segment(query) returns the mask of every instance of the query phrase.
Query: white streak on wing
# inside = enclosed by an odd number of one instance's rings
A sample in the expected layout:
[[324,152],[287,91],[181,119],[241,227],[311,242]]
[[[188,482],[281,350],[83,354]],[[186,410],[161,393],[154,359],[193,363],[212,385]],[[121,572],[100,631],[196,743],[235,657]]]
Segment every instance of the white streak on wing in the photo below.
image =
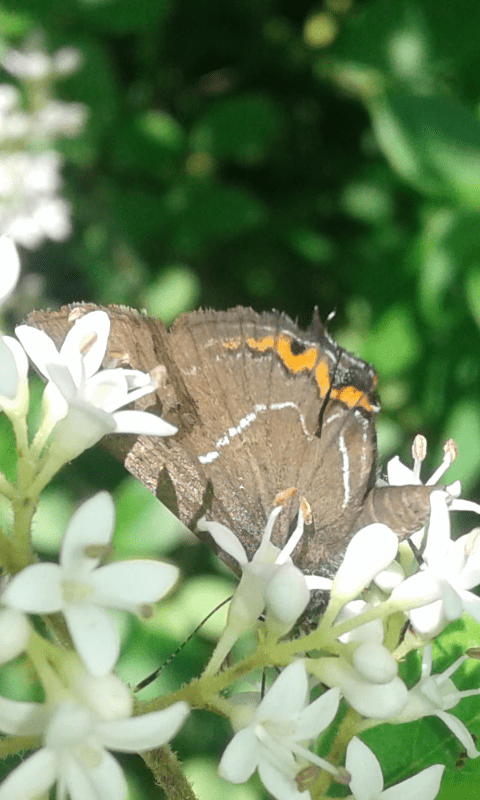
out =
[[283,401],[285,402],[271,404],[270,407],[273,410],[281,410],[281,409],[289,407],[296,408],[296,404],[291,401]]
[[215,447],[218,448],[198,457],[199,462],[203,464],[211,463],[219,457],[218,449],[225,447],[230,444],[233,438],[241,434],[243,430],[248,427],[257,420],[259,414],[270,409],[274,411],[289,408],[297,409],[304,434],[310,438],[310,435],[306,427],[304,416],[299,410],[296,404],[291,401],[286,401],[281,403],[274,403],[267,406],[266,404],[255,404],[253,412],[249,412],[241,419],[237,425],[228,429],[215,443]]
[[198,459],[200,463],[205,464],[213,462],[217,458],[218,458],[220,454],[216,451],[210,451],[210,452],[203,456],[199,456]]
[[344,499],[341,507],[344,508],[348,505],[350,497],[350,488],[349,465],[349,459],[348,450],[346,446],[344,436],[340,434],[338,441],[339,448],[342,458],[342,471],[344,490]]

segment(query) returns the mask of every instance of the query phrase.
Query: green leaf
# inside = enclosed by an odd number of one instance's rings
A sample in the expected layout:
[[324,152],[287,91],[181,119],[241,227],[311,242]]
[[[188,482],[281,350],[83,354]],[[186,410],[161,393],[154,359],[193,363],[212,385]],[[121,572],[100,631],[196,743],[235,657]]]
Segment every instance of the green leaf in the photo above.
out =
[[378,142],[393,168],[404,178],[423,193],[441,198],[476,209],[480,209],[480,122],[455,98],[440,96],[418,96],[397,94],[389,96],[385,95],[371,102],[370,109]]
[[390,307],[378,321],[367,339],[366,356],[375,366],[383,378],[396,375],[410,367],[418,360],[421,350],[418,332],[413,318],[406,306],[398,305]]

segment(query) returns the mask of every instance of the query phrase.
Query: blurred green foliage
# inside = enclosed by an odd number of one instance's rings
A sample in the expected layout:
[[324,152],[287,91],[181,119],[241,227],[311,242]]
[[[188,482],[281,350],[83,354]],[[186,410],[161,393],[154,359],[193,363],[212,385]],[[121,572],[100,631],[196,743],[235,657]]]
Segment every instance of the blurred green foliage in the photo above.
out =
[[[170,322],[176,314],[200,304],[220,308],[241,304],[260,310],[276,306],[307,325],[316,304],[323,318],[336,310],[330,329],[344,345],[371,361],[378,368],[383,409],[378,426],[382,460],[397,451],[407,460],[413,434],[423,431],[431,445],[426,472],[438,463],[446,437],[456,439],[460,455],[448,478],[460,477],[471,498],[478,500],[480,488],[480,4],[475,0],[450,3],[433,0],[327,0],[323,3],[284,0],[12,0],[0,4],[0,33],[11,46],[40,31],[49,50],[73,44],[83,53],[83,68],[59,86],[62,98],[86,103],[90,117],[83,135],[62,145],[66,160],[65,193],[73,205],[74,234],[65,244],[48,244],[24,257],[25,271],[43,277],[32,302],[38,308],[78,300],[141,306]],[[159,510],[145,510],[134,489],[123,486],[121,468],[86,452],[47,497],[55,519],[65,519],[66,507],[98,487],[116,489],[123,550],[135,541],[133,509],[140,508],[149,543],[156,525],[173,525],[153,518]],[[227,741],[226,727],[206,715],[182,731],[179,744],[207,798],[224,797],[224,789],[212,789],[212,761],[198,762],[198,742]],[[144,648],[138,678],[175,648],[174,637],[162,640],[153,623],[126,633],[125,653]],[[167,534],[168,545],[153,552],[183,557],[185,573],[206,572],[210,558],[179,535]],[[207,634],[170,668],[169,688],[196,673],[209,650]],[[458,773],[439,797],[477,797],[469,767]],[[38,543],[49,553],[62,530],[48,531],[47,516],[38,521]],[[261,797],[257,783],[247,796],[242,787],[228,787],[228,798]],[[393,747],[409,767],[412,753]],[[147,797],[147,783],[131,796]]]

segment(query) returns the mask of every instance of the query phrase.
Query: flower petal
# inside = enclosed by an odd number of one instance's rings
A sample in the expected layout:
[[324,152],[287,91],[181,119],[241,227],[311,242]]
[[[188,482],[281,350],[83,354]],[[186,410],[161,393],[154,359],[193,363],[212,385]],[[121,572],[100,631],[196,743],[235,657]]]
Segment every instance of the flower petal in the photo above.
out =
[[89,378],[84,380],[79,388],[79,397],[85,402],[110,413],[129,402],[128,393],[128,383],[126,378],[124,369],[106,369],[96,373]]
[[480,598],[472,592],[465,591],[461,591],[460,594],[462,601],[464,611],[467,613],[480,624]]
[[447,620],[450,621],[459,618],[463,611],[463,606],[461,598],[459,594],[454,587],[446,579],[441,581],[443,600],[443,612]]
[[276,630],[278,637],[288,632],[306,608],[310,598],[310,594],[305,577],[301,571],[291,563],[283,563],[274,573],[267,583],[264,594],[264,599],[267,612],[267,628],[272,631]]
[[418,608],[434,602],[442,597],[442,588],[441,584],[432,571],[427,569],[419,572],[408,578],[396,587],[393,591],[390,598],[392,602],[397,602],[402,605],[406,603],[410,604],[410,608]]
[[23,798],[39,797],[46,793],[53,785],[57,777],[56,760],[53,752],[46,748],[41,748],[23,762],[7,776],[0,786],[0,800],[19,800]]
[[[355,641],[382,644],[384,637],[384,629],[381,620],[377,619],[359,626],[338,637],[340,641],[345,642]],[[369,610],[372,607],[363,600],[354,600],[343,606],[335,621],[335,625],[339,625],[348,620],[352,619]]]
[[445,766],[441,764],[435,764],[423,770],[419,773],[400,783],[385,790],[382,796],[382,800],[409,800],[434,800],[438,793],[440,788],[441,780]]
[[2,600],[5,604],[26,612],[35,614],[50,613],[61,610],[63,605],[63,598],[61,589],[62,571],[58,564],[42,563],[28,566],[14,577],[7,586],[2,596]]
[[238,732],[229,743],[223,754],[218,768],[218,772],[221,777],[230,782],[236,784],[243,783],[249,779],[254,772],[258,764],[258,757],[260,746],[252,727],[248,727]]
[[20,272],[20,261],[18,252],[13,241],[4,235],[0,237],[0,305],[5,302],[13,291],[17,283]]
[[45,726],[47,717],[45,704],[22,701],[16,701],[0,697],[0,730],[6,734],[15,735],[36,735],[41,734]]
[[94,768],[81,764],[72,757],[67,757],[62,767],[64,774],[64,781],[71,800],[120,800],[126,796],[127,786],[123,772],[117,760],[109,753],[101,750],[101,759],[99,764]]
[[353,599],[379,572],[387,567],[395,558],[398,548],[398,539],[391,529],[380,523],[374,523],[358,531],[348,545],[344,559],[335,577],[332,588],[332,595],[340,598]]
[[47,366],[48,363],[63,363],[53,341],[46,333],[42,331],[27,325],[22,325],[15,328],[15,334],[20,341],[24,349],[31,360],[44,377],[49,378]]
[[112,621],[104,610],[93,605],[84,604],[80,605],[69,605],[63,611],[69,631],[72,637],[75,647],[88,670],[94,675],[104,675],[112,670],[118,658],[120,647],[118,636]]
[[375,684],[365,680],[353,667],[342,659],[327,657],[316,660],[316,664],[308,667],[323,682],[330,686],[338,686],[348,703],[357,711],[364,716],[373,719],[384,719],[397,716],[406,705],[408,698],[408,691],[402,680],[397,677],[387,684]]
[[347,770],[352,775],[349,785],[352,792],[356,800],[372,800],[372,798],[379,798],[382,793],[384,783],[382,773],[379,762],[374,753],[357,737],[353,737],[347,748],[345,765]]
[[273,721],[279,721],[294,718],[304,709],[308,699],[308,678],[303,660],[297,660],[286,667],[275,681],[261,702],[254,717],[260,721],[266,719]]
[[15,658],[25,649],[30,633],[30,625],[27,617],[21,612],[12,608],[2,608],[0,611],[0,665]]
[[[60,350],[61,355],[67,365],[71,359],[75,359],[80,352],[82,356],[85,374],[87,378],[97,372],[101,366],[106,351],[110,329],[110,320],[108,314],[100,309],[86,314],[76,321],[67,334]],[[85,344],[87,348],[85,353]]]
[[441,491],[434,491],[430,497],[430,516],[428,526],[427,542],[424,553],[424,559],[430,568],[435,572],[441,567],[443,561],[448,554],[451,543],[451,536],[450,519],[445,492]]
[[14,400],[18,392],[19,384],[19,375],[15,358],[10,347],[8,345],[5,337],[0,337],[0,398],[5,398],[9,401]]
[[303,741],[317,738],[321,732],[327,728],[335,717],[337,712],[340,698],[340,691],[337,687],[327,691],[301,711],[298,721],[296,735],[297,741]]
[[447,623],[444,613],[443,601],[439,600],[419,608],[412,609],[409,614],[410,621],[416,632],[425,638],[432,637],[444,628]]
[[85,549],[91,546],[108,546],[111,541],[115,524],[115,507],[112,498],[108,492],[99,492],[80,506],[73,514],[66,529],[61,545],[60,562],[63,568],[68,570],[87,569],[94,569],[100,561],[100,557],[91,557],[85,554]]
[[69,403],[74,399],[77,391],[77,386],[68,367],[62,363],[55,363],[47,362],[45,367],[47,371],[49,380],[53,383],[64,398]]
[[190,712],[190,708],[186,702],[180,701],[162,710],[120,720],[114,720],[97,723],[96,728],[104,745],[110,749],[122,752],[140,752],[163,745],[174,737],[184,723]]
[[[115,423],[115,433],[135,433],[140,435],[159,436],[168,436],[176,434],[178,430],[177,428],[156,415],[145,411],[115,411],[113,415]],[[128,398],[126,402],[131,402]]]
[[383,645],[372,642],[364,642],[359,644],[352,657],[352,664],[365,679],[373,683],[382,684],[390,683],[398,674],[398,664],[394,657]]
[[223,524],[207,520],[203,517],[197,521],[197,526],[198,530],[208,532],[212,537],[217,545],[228,554],[234,558],[240,566],[247,564],[248,560],[246,552],[241,542],[235,534]]
[[141,604],[157,602],[165,594],[169,591],[178,579],[180,571],[174,565],[146,559],[139,559],[113,563],[97,569],[91,574],[89,581],[95,589],[95,602],[102,605],[136,611]]
[[277,800],[310,800],[311,795],[308,789],[300,793],[293,778],[287,776],[266,760],[263,760],[259,763],[258,770],[261,781],[269,793]]
[[419,478],[415,475],[414,471],[405,466],[400,460],[398,456],[394,456],[387,464],[387,479],[389,485],[421,485]]
[[58,422],[54,434],[54,438],[50,450],[50,456],[54,457],[59,453],[63,459],[63,463],[76,457],[85,450],[93,446],[105,435],[114,431],[115,425],[114,417],[101,409],[82,403],[76,402],[69,405],[69,410],[65,417]]
[[460,547],[465,563],[458,577],[454,582],[457,588],[470,589],[476,586],[480,583],[480,534],[477,529],[466,535],[459,538],[453,545],[453,548]]
[[459,740],[465,749],[469,758],[477,758],[480,754],[476,748],[473,738],[463,722],[454,716],[445,711],[438,710],[436,714]]

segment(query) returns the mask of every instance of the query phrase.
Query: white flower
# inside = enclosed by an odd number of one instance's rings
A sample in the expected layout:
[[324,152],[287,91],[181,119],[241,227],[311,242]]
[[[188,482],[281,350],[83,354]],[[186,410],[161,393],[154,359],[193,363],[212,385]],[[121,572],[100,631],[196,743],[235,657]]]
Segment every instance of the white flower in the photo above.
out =
[[[418,485],[433,486],[437,484],[451,464],[455,461],[457,454],[456,444],[450,439],[444,444],[444,454],[441,464],[430,477],[422,484],[420,477],[421,466],[426,454],[427,444],[425,437],[416,435],[412,449],[414,457],[414,466],[411,470],[403,464],[398,457],[394,457],[387,465],[387,476],[389,485]],[[460,498],[461,486],[460,481],[456,481],[442,489],[448,498],[448,503],[450,511],[461,510],[466,510],[480,513],[480,505]],[[419,542],[414,543],[420,546]],[[439,490],[443,487],[438,486]]]
[[115,627],[104,609],[119,608],[135,613],[142,612],[142,606],[158,601],[173,585],[178,578],[178,569],[169,564],[148,560],[122,561],[98,567],[100,559],[95,553],[109,545],[114,529],[114,507],[112,499],[106,492],[101,492],[83,504],[71,518],[63,540],[60,555],[60,564],[46,563],[30,565],[14,577],[5,589],[2,599],[6,605],[29,613],[42,614],[62,611],[76,649],[90,672],[95,675],[105,674],[113,668],[119,653],[119,642]]
[[71,234],[70,204],[58,195],[61,185],[62,156],[55,150],[55,139],[62,136],[76,136],[86,120],[86,111],[82,105],[74,103],[63,103],[50,98],[54,78],[71,73],[79,65],[79,52],[71,48],[64,48],[52,56],[40,50],[21,51],[5,48],[0,60],[3,66],[22,82],[26,103],[22,104],[22,95],[13,87],[6,84],[0,84],[0,142],[5,145],[0,156],[0,230],[25,247],[36,248],[47,238],[59,242]]
[[46,398],[52,409],[53,421],[61,420],[57,424],[51,448],[52,454],[64,463],[94,444],[107,433],[133,433],[158,436],[174,435],[177,429],[156,415],[142,411],[119,411],[121,407],[153,391],[154,387],[148,374],[122,368],[100,370],[106,351],[110,328],[110,320],[107,313],[99,310],[91,312],[78,319],[69,331],[59,351],[45,332],[26,325],[16,327],[16,333],[34,364],[49,381],[45,390]]
[[[25,247],[34,248],[41,244],[46,237],[61,241],[71,233],[69,203],[57,196],[61,183],[60,171],[62,159],[53,149],[38,153],[21,151],[3,153],[0,159],[0,229],[12,239]],[[33,122],[29,121],[30,129]]]
[[[362,677],[374,683],[389,683],[397,676],[398,670],[397,662],[390,652],[383,646],[384,632],[382,621],[377,619],[359,626],[340,636],[339,640],[345,643],[350,642],[359,642],[352,656],[352,664]],[[362,600],[352,601],[342,608],[335,622],[338,625],[369,610],[370,606]]]
[[293,565],[290,555],[303,532],[303,517],[299,513],[299,524],[286,545],[282,550],[274,545],[270,541],[275,521],[282,509],[280,504],[271,512],[258,548],[250,563],[243,545],[234,533],[220,523],[210,522],[203,518],[196,525],[201,530],[208,531],[218,546],[235,559],[242,570],[242,576],[231,603],[229,611],[229,622],[240,631],[251,628],[265,608],[266,602],[266,590],[270,581],[276,576],[276,584],[270,591],[271,609],[278,618],[285,618],[288,612],[285,607],[286,601],[278,587],[282,582],[280,575],[284,575],[287,593],[290,583],[298,591],[301,584],[300,594],[302,599],[300,611],[297,607],[298,596],[294,602],[294,617],[289,619],[290,629],[308,602],[309,594],[303,574]]
[[465,656],[460,657],[445,671],[437,675],[431,675],[432,662],[431,645],[424,647],[422,659],[421,678],[415,686],[409,691],[407,703],[401,713],[388,721],[394,724],[408,722],[427,716],[434,715],[441,719],[459,740],[465,749],[469,758],[477,758],[480,754],[477,750],[473,739],[465,725],[454,715],[447,713],[447,709],[455,707],[462,698],[480,694],[480,689],[472,689],[460,692],[449,678],[465,660]]
[[103,718],[89,707],[69,699],[51,709],[48,704],[21,702],[0,698],[0,729],[9,734],[18,735],[42,735],[43,746],[11,772],[0,786],[0,800],[31,800],[47,793],[57,782],[57,797],[63,800],[68,796],[73,800],[123,800],[126,796],[126,781],[117,760],[110,755],[109,749],[121,752],[138,752],[162,746],[177,733],[189,712],[186,702],[179,702],[163,710],[135,717]]
[[303,532],[304,520],[300,511],[297,528],[292,534],[286,546],[281,550],[271,543],[270,539],[275,521],[282,508],[281,504],[271,512],[259,546],[250,563],[243,545],[233,532],[222,524],[201,519],[196,523],[199,529],[210,533],[217,545],[236,560],[242,571],[240,582],[234,594],[230,605],[226,627],[206,671],[211,674],[218,668],[240,635],[254,626],[262,612],[267,608],[267,628],[279,638],[290,630],[308,603],[310,594],[305,576],[292,562],[290,555]]
[[[377,643],[382,645],[384,637],[384,629],[381,619],[376,619],[356,627],[338,637],[340,641],[345,643],[353,641]],[[335,621],[335,625],[339,625],[350,619],[354,619],[371,608],[371,606],[362,600],[351,601],[342,608]]]
[[412,452],[414,459],[414,465],[412,469],[409,468],[401,462],[398,456],[391,459],[387,465],[387,477],[389,485],[421,485],[432,486],[436,484],[456,458],[456,449],[451,440],[447,442],[444,448],[444,454],[441,465],[437,469],[423,484],[420,478],[421,466],[426,455],[427,447],[427,442],[424,436],[417,435],[413,443]]
[[437,764],[429,767],[412,777],[387,789],[383,789],[384,783],[380,765],[378,760],[369,748],[355,736],[348,745],[346,755],[346,767],[351,776],[350,785],[355,800],[434,800],[439,791],[444,765]]
[[348,704],[363,716],[367,718],[380,720],[399,715],[407,702],[408,694],[406,686],[398,676],[391,677],[392,673],[389,660],[382,661],[376,670],[372,661],[376,656],[378,647],[372,646],[370,659],[365,647],[361,646],[362,650],[359,656],[360,665],[364,671],[370,673],[368,678],[343,658],[327,657],[309,660],[309,671],[323,683],[331,687],[338,687]]
[[311,762],[335,774],[338,770],[305,748],[302,743],[314,739],[330,725],[337,712],[339,700],[339,690],[329,690],[308,706],[308,679],[303,661],[296,661],[285,669],[274,683],[257,708],[238,707],[238,721],[242,726],[228,745],[220,761],[219,773],[225,780],[236,784],[245,782],[257,769],[261,780],[267,790],[278,800],[307,800],[310,796],[308,791],[300,792],[297,788],[295,777],[305,763]]
[[432,492],[430,501],[431,509],[426,548],[423,557],[424,562],[418,573],[408,578],[392,592],[391,601],[396,602],[412,601],[412,609],[409,613],[410,620],[415,630],[424,637],[432,637],[442,630],[449,621],[459,618],[464,610],[480,623],[480,598],[469,590],[480,583],[480,530],[476,529],[453,542],[450,537],[450,522],[447,502],[444,492]]
[[20,273],[20,261],[17,250],[12,240],[5,236],[0,236],[0,305],[4,304],[13,291],[18,281]]
[[361,591],[368,585],[377,574],[391,563],[395,557],[398,549],[398,539],[391,529],[381,523],[374,523],[364,527],[356,533],[348,544],[343,561],[333,581],[313,576],[309,577],[308,584],[310,589],[316,588],[320,589],[331,588],[331,597],[336,607],[341,606],[358,596]]
[[23,349],[18,341],[12,337],[0,336],[0,408],[8,414],[13,413],[26,415],[29,403],[28,372],[28,359]]
[[81,62],[80,52],[76,48],[68,47],[59,50],[52,56],[40,49],[31,49],[17,50],[10,48],[5,51],[1,60],[2,65],[9,73],[22,80],[29,81],[43,81],[47,78],[68,75],[77,70]]
[[30,625],[27,617],[16,609],[2,608],[0,611],[0,665],[14,659],[25,650],[30,634]]

